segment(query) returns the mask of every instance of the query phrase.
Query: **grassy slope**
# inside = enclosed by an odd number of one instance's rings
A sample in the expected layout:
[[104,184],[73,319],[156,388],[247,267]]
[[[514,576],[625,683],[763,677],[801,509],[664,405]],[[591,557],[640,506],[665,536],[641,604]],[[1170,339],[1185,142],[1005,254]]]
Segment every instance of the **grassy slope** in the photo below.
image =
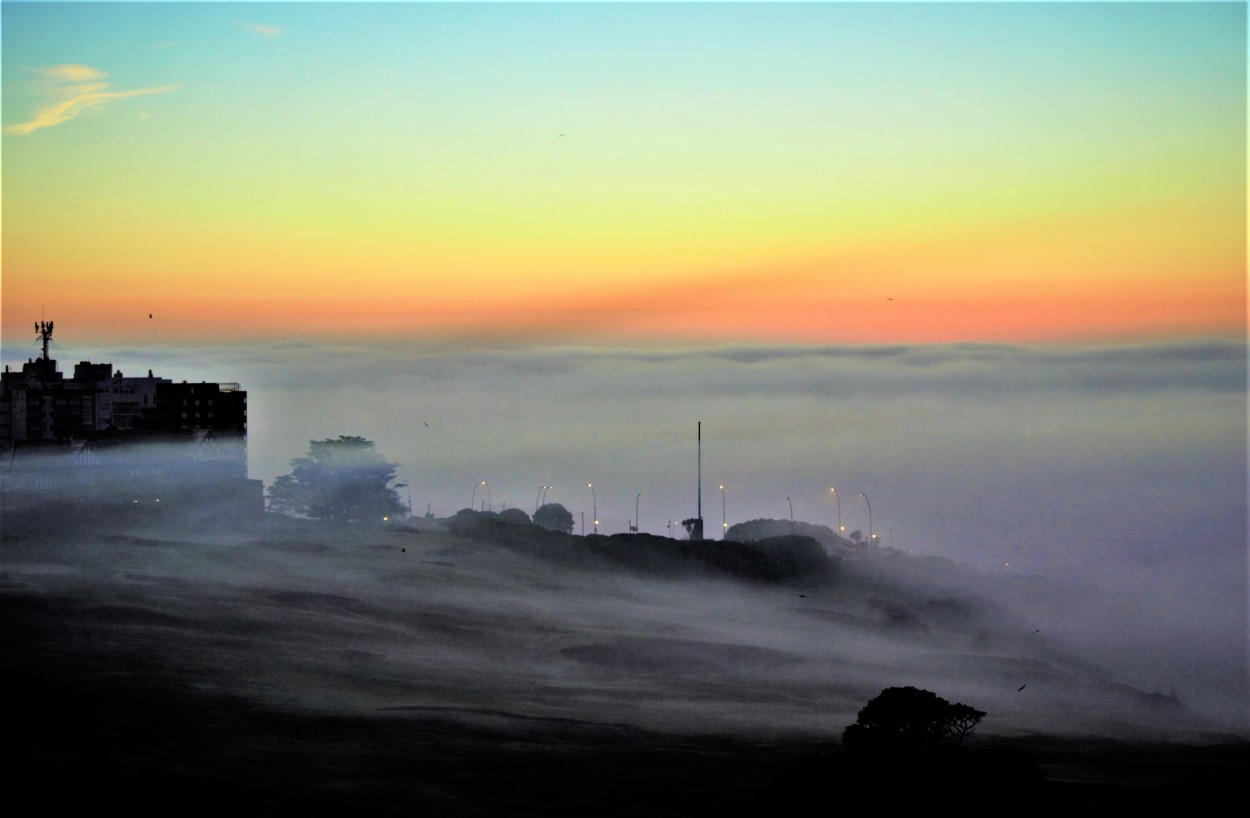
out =
[[[749,801],[788,763],[837,747],[841,730],[865,701],[886,685],[915,684],[990,711],[977,736],[985,748],[1010,739],[1052,765],[1052,782],[1093,776],[1105,790],[1143,786],[1114,776],[1129,758],[1136,769],[1176,769],[1175,763],[1139,747],[1184,748],[1213,739],[1177,702],[1117,685],[1104,672],[1057,649],[1000,604],[901,564],[847,565],[839,575],[753,582],[687,561],[677,578],[665,561],[616,559],[622,543],[600,543],[595,556],[530,540],[503,542],[433,533],[303,529],[244,536],[130,533],[56,536],[8,530],[3,543],[3,656],[13,713],[4,766],[16,784],[68,805],[99,796],[142,812],[173,796],[189,807],[270,814],[366,801],[381,812],[426,808],[441,813],[718,814]],[[1199,781],[1216,790],[1229,756],[1220,756],[1196,777],[1170,777],[1170,793]]]

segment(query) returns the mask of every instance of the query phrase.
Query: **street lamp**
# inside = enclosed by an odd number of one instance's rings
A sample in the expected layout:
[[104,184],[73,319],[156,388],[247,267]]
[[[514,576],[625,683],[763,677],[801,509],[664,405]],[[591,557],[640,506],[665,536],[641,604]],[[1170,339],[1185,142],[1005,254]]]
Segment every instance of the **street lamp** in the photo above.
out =
[[840,500],[840,496],[835,487],[831,487],[830,491],[832,492],[837,502],[838,518],[838,533],[839,537],[844,537],[844,527],[842,524],[842,516]]
[[875,538],[873,531],[872,508],[869,499],[865,493],[861,492],[860,494],[866,501],[868,508],[870,521],[869,528],[869,539],[871,545],[874,542]]
[[787,502],[789,503],[790,513],[790,518],[791,524],[790,529],[790,533],[793,537],[794,533],[794,522],[793,507],[792,503],[791,498],[787,497]]
[[634,523],[634,533],[640,533],[639,504],[641,496],[639,492],[636,496],[635,514]]
[[726,498],[724,485],[720,485],[719,488],[722,495],[722,539],[724,539],[727,529]]
[[545,491],[548,487],[544,485],[538,491],[536,495],[536,499],[535,514],[541,506],[542,496]]
[[474,485],[473,491],[471,495],[471,499],[470,510],[477,510],[476,505],[476,492],[479,486],[484,486],[486,481],[481,481]]
[[597,512],[597,497],[592,483],[588,483],[588,487],[592,489],[592,510],[594,529],[594,533],[597,533],[597,527],[599,522]]
[[487,511],[493,511],[493,501],[491,500],[491,496],[489,487],[486,481],[482,481],[482,485],[486,488],[487,498]]

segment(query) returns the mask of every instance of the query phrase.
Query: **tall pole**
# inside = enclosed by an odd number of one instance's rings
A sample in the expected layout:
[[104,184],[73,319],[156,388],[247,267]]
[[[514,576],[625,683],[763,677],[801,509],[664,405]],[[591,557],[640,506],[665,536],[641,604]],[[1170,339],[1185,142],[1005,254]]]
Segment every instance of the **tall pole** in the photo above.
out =
[[471,499],[470,510],[477,510],[476,505],[476,491],[480,485],[484,485],[484,481],[474,485],[473,491],[471,495]]
[[725,487],[722,483],[719,487],[722,497],[722,539],[724,539],[727,532],[727,520]]
[[542,494],[546,487],[547,486],[541,486],[536,495],[536,499],[535,512],[536,514],[540,507]]
[[794,522],[793,507],[792,503],[791,498],[787,497],[787,501],[789,505],[790,513],[790,520],[791,524],[790,529],[790,533],[793,537],[794,533]]
[[833,493],[837,502],[838,520],[838,537],[844,537],[844,528],[842,524],[842,516],[840,500],[840,496],[835,487],[831,487],[830,491]]
[[697,487],[697,531],[698,535],[696,538],[701,540],[703,531],[701,505],[701,421],[698,421],[697,432],[697,478],[698,482]]
[[491,496],[489,487],[485,480],[481,484],[486,488],[487,498],[487,511],[493,511],[493,501],[491,500]]
[[868,508],[870,521],[869,528],[869,541],[871,545],[874,541],[872,512],[872,508],[868,496],[862,492],[860,494],[866,501]]
[[597,509],[597,496],[592,483],[588,483],[588,487],[592,489],[592,511],[594,528],[594,532],[597,533],[598,520]]
[[641,495],[639,492],[636,496],[635,514],[634,523],[635,533],[640,533],[639,503],[640,501]]

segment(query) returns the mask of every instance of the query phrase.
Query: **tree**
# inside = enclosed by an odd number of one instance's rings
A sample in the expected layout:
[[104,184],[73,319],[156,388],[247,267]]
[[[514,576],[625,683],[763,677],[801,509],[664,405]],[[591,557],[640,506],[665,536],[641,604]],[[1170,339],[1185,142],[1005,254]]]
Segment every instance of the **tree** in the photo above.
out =
[[572,533],[574,526],[574,520],[572,515],[563,505],[556,503],[548,503],[538,508],[532,518],[534,523],[550,530]]
[[401,514],[405,509],[394,486],[397,464],[388,462],[376,451],[373,442],[357,436],[340,436],[336,439],[311,441],[308,456],[291,460],[292,472],[277,478],[267,492],[270,510],[337,523],[382,521],[386,516]]
[[861,542],[863,538],[862,530],[853,530],[849,536],[849,538],[852,542],[857,543]]
[[851,751],[906,753],[929,751],[941,745],[959,745],[987,713],[960,703],[953,704],[931,692],[908,686],[887,688],[859,711],[856,724],[848,726],[843,733],[843,744]]
[[531,522],[529,515],[521,509],[515,507],[502,510],[498,515],[499,518],[513,524],[527,524]]

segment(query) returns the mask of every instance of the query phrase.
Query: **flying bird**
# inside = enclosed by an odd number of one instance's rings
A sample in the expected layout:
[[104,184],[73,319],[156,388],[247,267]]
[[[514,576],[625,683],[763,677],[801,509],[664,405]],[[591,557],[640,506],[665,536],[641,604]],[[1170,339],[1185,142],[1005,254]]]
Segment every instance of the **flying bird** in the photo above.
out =
[[149,313],[148,315],[149,319],[152,319],[153,316],[152,313]]
[[1018,689],[1017,692],[1021,692],[1027,686],[1027,682],[1026,684],[1022,684]]

